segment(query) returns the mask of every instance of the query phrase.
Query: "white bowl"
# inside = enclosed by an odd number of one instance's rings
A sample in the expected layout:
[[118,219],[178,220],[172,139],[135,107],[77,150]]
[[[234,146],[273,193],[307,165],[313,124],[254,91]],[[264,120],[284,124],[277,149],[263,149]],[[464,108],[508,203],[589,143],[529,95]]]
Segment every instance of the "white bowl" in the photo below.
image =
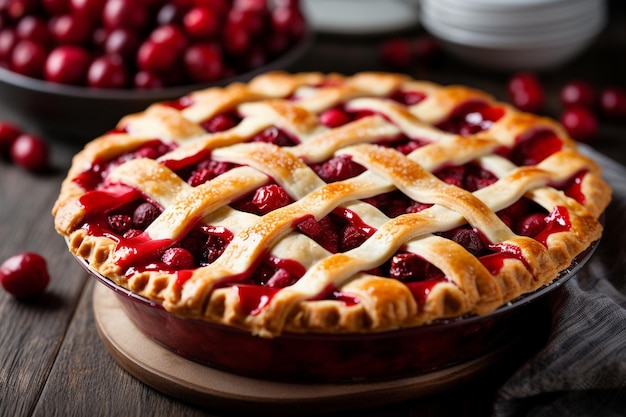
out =
[[550,45],[514,48],[508,47],[491,47],[467,45],[440,38],[439,42],[445,51],[470,64],[490,70],[503,71],[512,71],[531,70],[536,71],[552,69],[563,65],[573,59],[591,44],[593,37],[575,42],[564,43],[559,45]]
[[561,26],[558,31],[555,25],[554,30],[534,31],[529,31],[521,33],[508,32],[504,31],[500,32],[495,31],[485,32],[482,28],[475,30],[454,26],[441,21],[424,10],[421,17],[423,26],[434,35],[441,38],[458,43],[479,46],[506,47],[526,47],[571,43],[584,40],[594,36],[603,28],[606,22],[606,15],[600,9],[594,13],[589,14],[581,21],[576,21],[572,24]]
[[[439,40],[444,50],[468,63],[495,70],[509,71],[522,70],[543,70],[560,66],[572,59],[590,45],[594,38],[605,26],[607,18],[606,3],[602,0],[583,0],[568,2],[561,0],[510,0],[496,4],[496,0],[423,0],[420,17],[423,27]],[[524,10],[525,15],[533,25],[520,23],[508,24],[518,17],[518,10]],[[531,11],[536,15],[532,18]],[[484,10],[480,14],[481,6]]]
[[422,4],[422,14],[426,15],[432,20],[436,20],[441,23],[461,28],[483,32],[507,33],[512,32],[517,33],[543,31],[561,31],[564,26],[575,25],[586,21],[590,15],[598,14],[604,8],[595,0],[582,3],[577,7],[560,8],[552,11],[540,11],[530,10],[524,13],[499,10],[493,11],[472,11],[465,8],[451,7],[440,2],[424,0]]

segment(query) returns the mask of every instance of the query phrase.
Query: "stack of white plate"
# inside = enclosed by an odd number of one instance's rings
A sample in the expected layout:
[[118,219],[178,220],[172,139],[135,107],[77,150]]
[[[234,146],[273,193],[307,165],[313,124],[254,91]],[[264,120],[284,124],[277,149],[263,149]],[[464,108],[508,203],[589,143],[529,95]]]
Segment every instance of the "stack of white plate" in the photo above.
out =
[[421,21],[424,28],[437,38],[448,52],[471,63],[492,69],[507,70],[538,70],[552,68],[566,63],[590,45],[594,38],[605,26],[607,15],[605,0],[421,0]]

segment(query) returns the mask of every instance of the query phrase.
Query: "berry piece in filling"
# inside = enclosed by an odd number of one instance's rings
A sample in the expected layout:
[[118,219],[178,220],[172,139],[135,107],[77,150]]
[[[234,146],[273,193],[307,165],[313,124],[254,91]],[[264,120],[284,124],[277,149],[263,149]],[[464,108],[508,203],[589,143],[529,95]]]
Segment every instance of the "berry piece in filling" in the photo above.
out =
[[504,115],[504,109],[501,107],[493,107],[483,101],[471,100],[457,106],[451,113],[449,117],[438,124],[437,127],[447,132],[465,135],[471,135],[488,129],[498,120]]
[[509,159],[516,164],[521,166],[532,165],[536,165],[551,155],[561,150],[563,142],[553,131],[546,129],[532,129],[519,136],[516,140],[516,144],[509,154]]
[[329,160],[321,164],[314,165],[313,168],[320,177],[327,183],[339,181],[354,177],[365,171],[365,169],[359,164],[353,161],[349,155],[340,155]]
[[134,212],[132,220],[135,228],[138,229],[144,230],[161,214],[161,210],[152,204],[148,202],[144,202],[137,207]]

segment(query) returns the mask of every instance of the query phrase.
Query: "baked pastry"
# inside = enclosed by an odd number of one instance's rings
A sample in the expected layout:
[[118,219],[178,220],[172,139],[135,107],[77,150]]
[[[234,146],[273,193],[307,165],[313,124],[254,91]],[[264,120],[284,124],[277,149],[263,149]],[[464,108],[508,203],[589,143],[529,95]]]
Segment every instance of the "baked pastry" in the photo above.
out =
[[268,338],[285,332],[366,333],[423,325],[438,319],[488,313],[510,301],[547,284],[602,235],[599,217],[609,203],[611,190],[602,179],[599,166],[580,152],[561,126],[552,120],[521,112],[479,91],[461,86],[442,86],[390,73],[331,74],[274,72],[261,75],[246,83],[194,92],[176,101],[151,105],[145,112],[124,117],[115,129],[89,143],[74,159],[53,211],[57,231],[67,239],[70,252],[88,262],[90,268],[131,291],[159,303],[173,314],[241,328]]

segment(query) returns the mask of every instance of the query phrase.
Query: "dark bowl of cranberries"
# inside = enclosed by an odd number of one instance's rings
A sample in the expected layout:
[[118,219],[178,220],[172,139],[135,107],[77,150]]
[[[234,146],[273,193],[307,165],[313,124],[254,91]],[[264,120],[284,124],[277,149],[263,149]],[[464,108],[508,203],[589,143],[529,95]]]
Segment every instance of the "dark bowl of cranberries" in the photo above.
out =
[[143,110],[151,103],[178,98],[189,92],[213,85],[226,85],[236,81],[244,81],[261,72],[284,68],[299,58],[312,43],[312,35],[296,0],[8,0],[0,3],[0,106],[5,114],[21,119],[35,128],[63,139],[86,140],[106,132],[124,115]]
[[129,319],[144,335],[184,358],[212,368],[252,378],[297,383],[334,383],[377,382],[432,375],[442,372],[454,372],[461,376],[483,371],[506,358],[519,360],[520,350],[526,352],[535,345],[529,341],[546,340],[552,306],[560,295],[559,289],[583,267],[598,246],[596,241],[552,282],[532,293],[523,295],[492,312],[482,316],[468,315],[452,319],[438,320],[428,325],[418,327],[367,334],[284,333],[272,338],[259,337],[241,329],[176,315],[165,310],[163,306],[116,284],[108,278],[90,269],[87,261],[76,256],[79,264],[101,284],[110,289]]

